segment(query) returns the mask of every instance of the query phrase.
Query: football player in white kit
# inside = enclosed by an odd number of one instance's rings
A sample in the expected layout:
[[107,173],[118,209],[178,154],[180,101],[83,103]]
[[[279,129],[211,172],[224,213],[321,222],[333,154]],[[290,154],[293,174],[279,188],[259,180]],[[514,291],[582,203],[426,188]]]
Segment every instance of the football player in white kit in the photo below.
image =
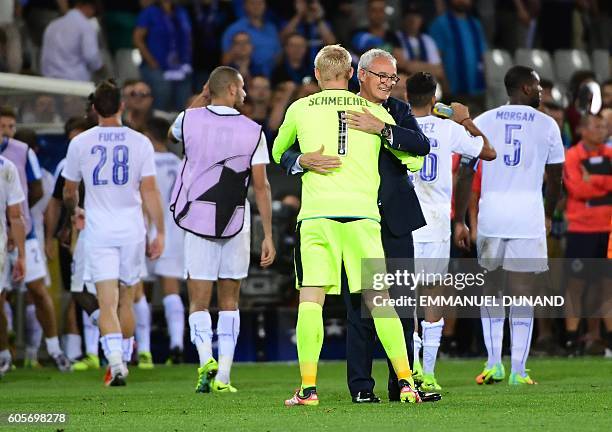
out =
[[[450,255],[451,219],[451,195],[453,186],[452,165],[452,154],[456,153],[472,157],[479,157],[485,160],[495,160],[496,153],[480,130],[473,124],[467,107],[458,103],[452,103],[453,113],[452,119],[445,119],[432,115],[432,109],[436,101],[435,95],[437,83],[431,73],[419,72],[410,77],[406,83],[408,98],[417,121],[422,131],[430,140],[431,150],[425,159],[423,167],[415,177],[415,187],[426,221],[427,225],[413,232],[415,264],[415,272],[443,276],[447,274]],[[421,322],[423,355],[423,365],[420,364],[419,355],[421,340],[415,328],[414,341],[414,370],[416,374],[422,370],[422,389],[426,391],[438,391],[442,388],[437,382],[434,373],[435,364],[444,324],[442,312],[439,308],[429,307],[424,309],[425,319]],[[430,284],[425,289],[431,294],[438,288]]]
[[[59,257],[63,285],[72,293],[68,314],[74,309],[74,305],[78,304],[82,310],[83,336],[85,348],[85,355],[73,363],[71,367],[73,371],[83,371],[100,368],[99,351],[99,329],[97,323],[99,311],[96,295],[95,285],[90,282],[84,283],[84,237],[78,236],[72,251],[72,242],[73,224],[63,206],[63,192],[65,180],[61,173],[65,165],[66,160],[64,157],[57,165],[54,176],[56,180],[52,196],[45,212],[45,240],[46,253],[50,260]],[[65,128],[66,135],[70,141],[93,125],[86,118],[73,117],[67,121]],[[60,241],[59,249],[55,241],[56,235]],[[80,201],[83,201],[84,187],[81,192]],[[68,317],[67,319],[76,321],[76,312],[73,318]],[[66,263],[68,267],[65,271]],[[63,274],[67,270],[68,274]]]
[[[0,155],[0,214],[4,215],[0,219],[0,276],[8,269],[7,256],[7,239],[8,235],[6,219],[9,218],[11,236],[18,253],[12,270],[12,280],[16,282],[23,280],[25,273],[25,228],[22,215],[22,206],[25,196],[20,184],[17,170],[13,163]],[[7,330],[7,318],[4,312],[4,296],[2,283],[0,285],[0,378],[11,369],[12,359],[8,346]]]
[[[24,280],[28,295],[33,305],[26,308],[26,333],[28,337],[26,353],[26,363],[35,366],[37,362],[36,357],[41,337],[41,327],[44,334],[47,350],[60,371],[69,371],[71,363],[63,352],[59,342],[56,315],[52,300],[45,283],[47,272],[46,263],[33,227],[30,207],[42,198],[43,194],[40,165],[37,156],[28,145],[13,138],[16,132],[16,114],[10,107],[1,107],[0,112],[0,131],[1,135],[0,154],[13,162],[18,172],[22,188],[26,197],[23,206],[22,213],[26,229],[26,272]],[[12,289],[14,287],[9,278],[2,281],[4,288]],[[9,264],[14,264],[14,254],[9,254]]]
[[[51,287],[51,279],[49,273],[47,255],[41,252],[47,251],[44,220],[46,210],[51,199],[56,179],[53,173],[40,166],[42,196],[30,209],[31,218],[36,240],[39,244],[40,257],[38,251],[33,254],[40,263],[40,267],[45,269],[44,283],[46,287]],[[38,361],[38,352],[42,338],[43,330],[36,317],[35,306],[30,296],[26,294],[25,324],[26,336],[26,343],[24,361],[24,368],[37,368],[41,367]],[[68,304],[64,314],[63,333],[61,337],[61,345],[67,358],[72,362],[81,357],[82,353],[81,346],[81,340],[73,304]],[[40,152],[40,148],[33,130],[29,129],[21,129],[15,134],[15,138],[27,144],[34,152],[38,156]]]
[[[148,260],[147,267],[148,277],[154,281],[155,277],[159,277],[163,293],[163,302],[168,332],[170,341],[169,345],[170,353],[168,364],[182,363],[185,320],[185,309],[180,294],[181,281],[184,280],[184,231],[175,224],[169,208],[172,189],[180,171],[181,160],[173,153],[168,150],[167,143],[167,133],[171,124],[163,118],[152,118],[146,123],[144,133],[153,142],[158,186],[161,194],[166,228],[165,248],[160,258],[154,261]],[[137,288],[134,306],[136,321],[136,327],[135,334],[138,352],[138,367],[142,369],[153,369],[153,362],[150,349],[151,316],[147,300],[140,286]],[[149,232],[149,237],[154,237],[154,230]]]
[[[93,99],[93,106],[99,117],[98,126],[80,134],[69,145],[64,169],[62,174],[66,181],[64,189],[64,201],[69,211],[77,219],[84,218],[85,262],[85,279],[95,283],[100,310],[99,321],[102,346],[109,364],[105,384],[112,386],[125,385],[128,371],[123,362],[131,353],[134,322],[133,313],[133,287],[140,279],[145,253],[145,228],[143,207],[157,230],[157,235],[148,246],[150,257],[155,260],[163,252],[165,231],[159,191],[156,184],[152,143],[145,136],[121,124],[122,107],[120,90],[111,79],[98,84]],[[79,202],[78,187],[82,179],[86,189],[84,214],[75,213]]]
[[[523,66],[514,66],[505,75],[504,82],[510,103],[488,111],[476,118],[475,123],[489,139],[499,156],[495,161],[482,162],[482,186],[479,204],[477,228],[477,247],[479,264],[489,272],[487,287],[495,293],[499,292],[502,282],[495,283],[494,278],[504,273],[492,272],[500,267],[504,270],[510,295],[530,295],[535,284],[535,274],[548,270],[546,237],[550,229],[551,219],[560,194],[564,150],[559,128],[553,118],[537,110],[540,103],[542,89],[538,74],[530,68]],[[511,366],[509,385],[536,384],[524,369],[530,348],[533,326],[534,307],[527,305],[511,305],[510,310],[511,348]],[[482,306],[481,311],[484,341],[489,355],[483,371],[475,378],[478,384],[498,382],[505,378],[505,371],[501,360],[505,307],[500,306]],[[543,178],[546,172],[546,194],[544,202],[542,195]]]

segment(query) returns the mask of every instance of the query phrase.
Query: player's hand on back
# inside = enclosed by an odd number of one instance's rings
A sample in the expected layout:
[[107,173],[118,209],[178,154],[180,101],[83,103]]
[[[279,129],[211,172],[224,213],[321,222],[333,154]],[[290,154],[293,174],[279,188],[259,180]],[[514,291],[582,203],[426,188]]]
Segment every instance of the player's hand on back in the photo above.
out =
[[157,233],[157,236],[147,245],[147,249],[146,254],[151,260],[155,260],[159,258],[163,252],[164,248],[165,238],[164,234]]
[[385,126],[384,122],[375,116],[368,110],[364,107],[363,112],[353,111],[351,110],[347,111],[346,122],[349,128],[372,134],[379,134]]
[[331,172],[331,170],[341,167],[341,159],[337,156],[323,155],[324,148],[323,144],[318,151],[305,153],[300,156],[299,163],[302,168],[319,174],[327,174]]
[[260,264],[262,268],[268,267],[275,261],[276,252],[272,238],[266,237],[262,242],[262,248]]
[[464,120],[470,118],[470,115],[468,107],[462,104],[457,102],[454,102],[450,105],[453,110],[453,115],[450,120],[456,121],[454,122],[460,123]]

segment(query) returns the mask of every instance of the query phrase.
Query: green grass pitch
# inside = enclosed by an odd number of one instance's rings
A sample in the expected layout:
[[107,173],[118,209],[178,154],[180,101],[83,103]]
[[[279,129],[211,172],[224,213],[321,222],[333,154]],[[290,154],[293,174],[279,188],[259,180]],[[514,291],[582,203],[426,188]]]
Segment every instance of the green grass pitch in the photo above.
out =
[[[442,401],[415,406],[385,402],[377,405],[352,405],[346,389],[344,362],[323,363],[320,367],[318,389],[321,402],[318,407],[285,408],[282,404],[298,384],[298,365],[276,364],[237,364],[232,374],[233,383],[239,388],[238,394],[194,394],[196,367],[191,365],[175,367],[158,366],[152,371],[141,371],[132,366],[127,388],[105,388],[101,383],[103,371],[65,374],[49,369],[31,371],[15,370],[0,380],[0,413],[44,412],[64,412],[69,414],[68,424],[7,427],[6,423],[0,426],[0,430],[85,431],[267,431],[377,431],[381,430],[406,431],[540,431],[547,430],[612,431],[612,360],[586,358],[582,359],[530,360],[532,376],[541,383],[532,387],[511,388],[506,384],[478,387],[473,380],[482,367],[481,360],[441,360],[437,368],[438,380],[444,388]],[[379,361],[375,365],[375,377],[378,381],[377,394],[386,400],[386,365]]]

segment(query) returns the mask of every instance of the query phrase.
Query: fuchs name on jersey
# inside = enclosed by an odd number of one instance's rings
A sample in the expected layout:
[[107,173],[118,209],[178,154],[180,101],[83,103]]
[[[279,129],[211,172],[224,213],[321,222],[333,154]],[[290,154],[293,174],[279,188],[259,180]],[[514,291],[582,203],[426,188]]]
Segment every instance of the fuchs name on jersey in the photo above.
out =
[[124,132],[109,132],[103,131],[105,132],[99,132],[98,135],[98,141],[104,142],[108,142],[125,141],[126,137]]
[[496,112],[496,120],[519,121],[534,122],[536,113],[531,112],[511,111],[507,111],[501,110]]

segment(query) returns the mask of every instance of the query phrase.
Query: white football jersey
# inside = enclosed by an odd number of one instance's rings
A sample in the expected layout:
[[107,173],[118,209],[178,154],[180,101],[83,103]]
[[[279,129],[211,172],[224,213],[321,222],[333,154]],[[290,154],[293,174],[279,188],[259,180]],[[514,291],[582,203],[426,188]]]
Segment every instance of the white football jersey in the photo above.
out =
[[487,137],[497,152],[497,158],[493,161],[482,161],[482,181],[478,220],[478,232],[481,236],[508,238],[537,238],[545,235],[545,221],[542,190],[545,165],[564,163],[564,150],[559,128],[553,118],[529,106],[521,105],[504,105],[484,113],[475,119],[476,125]]
[[[6,249],[7,232],[6,211],[7,207],[13,205],[23,202],[25,200],[25,196],[21,186],[17,169],[11,161],[0,155],[0,213],[3,217],[0,217],[0,255],[4,256]],[[5,260],[0,260],[1,264]],[[0,265],[0,271],[2,270]]]
[[[180,175],[181,161],[176,155],[170,152],[155,152],[154,155],[156,168],[157,182],[161,194],[162,206],[164,213],[164,221],[166,234],[164,251],[162,255],[163,258],[181,256],[183,255],[184,231],[176,225],[170,210],[171,198],[171,193],[178,175]],[[154,232],[151,232],[151,240],[155,236]]]
[[413,238],[415,242],[437,242],[444,241],[450,238],[450,226],[451,200],[453,180],[452,175],[452,154],[457,153],[477,157],[481,152],[484,142],[482,137],[475,137],[469,134],[465,128],[452,120],[444,119],[429,115],[424,117],[417,117],[416,119],[422,131],[430,139],[430,152],[425,158],[422,169],[413,176],[417,195],[425,217],[427,225],[413,232]]
[[140,191],[140,184],[143,177],[155,176],[154,150],[151,141],[142,134],[127,127],[102,127],[98,126],[81,133],[70,142],[62,175],[68,180],[78,182],[83,179],[85,187],[85,237],[89,245],[100,246],[119,246],[144,241],[145,237],[145,226]]

